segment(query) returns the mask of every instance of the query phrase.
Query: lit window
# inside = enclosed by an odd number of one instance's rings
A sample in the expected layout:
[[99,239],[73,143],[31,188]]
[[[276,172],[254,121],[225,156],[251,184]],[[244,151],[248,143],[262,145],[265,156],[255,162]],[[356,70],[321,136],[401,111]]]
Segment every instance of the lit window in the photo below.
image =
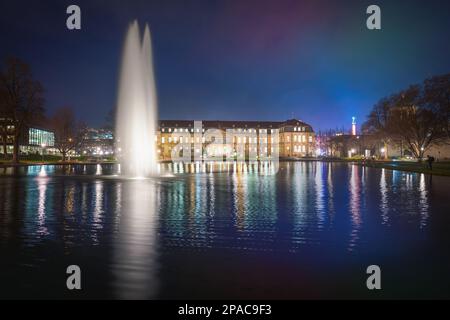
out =
[[161,143],[165,143],[165,138],[163,136],[161,139]]

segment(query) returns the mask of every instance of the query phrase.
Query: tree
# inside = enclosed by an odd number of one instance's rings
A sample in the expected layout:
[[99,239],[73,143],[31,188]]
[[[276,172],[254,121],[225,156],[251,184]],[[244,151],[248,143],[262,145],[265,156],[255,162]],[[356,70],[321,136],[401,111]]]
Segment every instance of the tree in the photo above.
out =
[[438,113],[443,123],[443,129],[447,134],[450,139],[450,73],[445,75],[435,76],[425,80],[424,85],[424,93],[427,105],[437,113]]
[[373,108],[368,117],[367,121],[362,125],[362,129],[363,133],[375,135],[384,145],[384,158],[387,159],[388,157],[388,145],[393,137],[392,136],[392,126],[391,119],[389,116],[390,111],[392,108],[392,97],[381,99]]
[[408,150],[419,160],[423,158],[425,152],[433,145],[438,145],[442,143],[447,136],[444,130],[442,115],[436,105],[427,99],[423,86],[418,85],[414,85],[396,95],[393,100],[394,105],[390,112],[390,116],[392,124],[391,134],[398,137],[405,142]]
[[[439,145],[448,141],[449,136],[450,94],[450,75],[429,78],[421,84],[411,86],[405,90],[379,101],[372,110],[363,126],[364,130],[369,133],[376,135],[384,142],[386,149],[388,142],[401,141],[401,144],[405,143],[406,147],[417,159],[421,160],[428,149],[434,145]],[[387,148],[385,151],[385,157],[387,157]]]
[[113,131],[115,130],[116,120],[115,122],[116,108],[111,108],[105,118],[105,122],[104,129],[108,130]]
[[55,146],[59,151],[62,155],[62,162],[66,161],[67,154],[71,151],[75,150],[81,147],[82,143],[83,143],[86,130],[85,124],[79,121],[77,121],[72,109],[68,107],[64,107],[58,109],[50,120],[52,129],[55,135]]
[[2,148],[4,156],[4,159],[7,159],[7,146],[8,132],[7,128],[9,123],[8,118],[7,110],[8,110],[6,103],[7,99],[6,90],[2,87],[0,85],[0,132],[2,143]]
[[42,85],[37,81],[33,79],[30,68],[27,64],[16,58],[9,58],[6,62],[6,69],[0,73],[1,103],[1,110],[2,115],[6,121],[11,123],[14,127],[13,140],[13,162],[18,164],[19,158],[19,141],[24,129],[29,126],[34,122],[41,120],[44,114],[44,102]]

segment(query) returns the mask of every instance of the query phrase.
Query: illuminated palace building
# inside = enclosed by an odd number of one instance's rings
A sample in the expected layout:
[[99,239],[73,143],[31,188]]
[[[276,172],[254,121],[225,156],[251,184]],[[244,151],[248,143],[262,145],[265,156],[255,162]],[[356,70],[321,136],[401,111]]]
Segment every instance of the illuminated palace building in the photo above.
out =
[[[274,157],[287,158],[296,158],[313,156],[315,151],[315,135],[312,127],[308,124],[299,120],[293,119],[285,121],[276,122],[258,121],[196,121],[160,120],[158,133],[156,138],[159,157],[162,160],[173,160],[171,155],[183,145],[190,149],[191,158],[201,159],[206,156],[211,157],[227,158],[250,159],[249,154],[256,155],[256,159],[261,159]],[[274,146],[278,142],[278,149]]]

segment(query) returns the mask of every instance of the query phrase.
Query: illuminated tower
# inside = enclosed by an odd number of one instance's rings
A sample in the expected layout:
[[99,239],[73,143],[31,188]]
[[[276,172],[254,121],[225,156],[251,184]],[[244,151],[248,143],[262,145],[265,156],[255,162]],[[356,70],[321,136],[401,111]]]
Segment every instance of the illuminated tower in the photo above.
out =
[[352,126],[351,133],[352,135],[356,135],[356,117],[352,117]]

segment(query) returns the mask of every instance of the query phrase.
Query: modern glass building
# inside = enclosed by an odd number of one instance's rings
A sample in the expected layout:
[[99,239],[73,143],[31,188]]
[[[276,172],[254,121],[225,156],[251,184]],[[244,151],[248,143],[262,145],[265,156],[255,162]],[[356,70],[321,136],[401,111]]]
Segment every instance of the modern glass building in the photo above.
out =
[[31,146],[36,146],[53,147],[55,143],[55,140],[54,133],[50,131],[34,128],[29,128],[28,137],[28,144]]

